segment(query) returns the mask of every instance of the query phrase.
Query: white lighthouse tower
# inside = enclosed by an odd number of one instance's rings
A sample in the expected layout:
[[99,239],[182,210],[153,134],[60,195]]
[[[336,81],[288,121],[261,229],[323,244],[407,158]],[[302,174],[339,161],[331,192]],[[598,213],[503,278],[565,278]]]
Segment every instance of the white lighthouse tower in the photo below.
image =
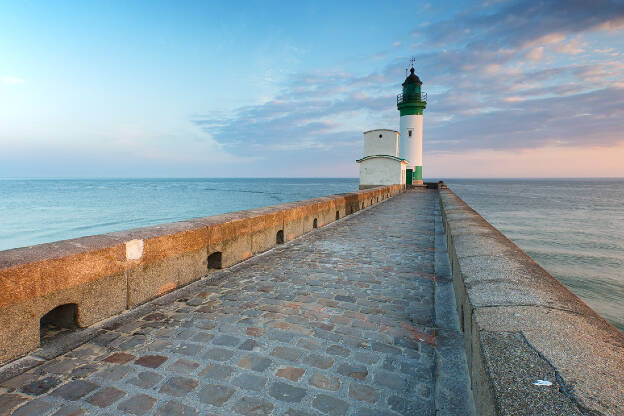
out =
[[399,157],[403,159],[407,160],[406,175],[406,184],[422,184],[422,168],[423,164],[422,159],[422,141],[423,119],[423,111],[426,106],[426,94],[420,91],[422,83],[412,67],[409,74],[402,85],[404,91],[397,96],[397,107],[400,112],[400,144]]

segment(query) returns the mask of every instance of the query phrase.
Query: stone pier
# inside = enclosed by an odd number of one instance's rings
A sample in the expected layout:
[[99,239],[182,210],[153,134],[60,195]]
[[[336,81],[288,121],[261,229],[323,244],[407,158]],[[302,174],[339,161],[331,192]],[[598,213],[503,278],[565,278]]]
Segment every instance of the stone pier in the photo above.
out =
[[[348,415],[352,416],[429,415],[473,415],[473,407],[464,348],[464,336],[459,329],[445,235],[440,216],[438,190],[412,189],[217,273],[209,280],[200,280],[106,323],[76,346],[60,355],[35,352],[25,359],[42,361],[23,373],[14,368],[0,384],[0,415],[239,415]],[[63,344],[62,335],[52,342]]]

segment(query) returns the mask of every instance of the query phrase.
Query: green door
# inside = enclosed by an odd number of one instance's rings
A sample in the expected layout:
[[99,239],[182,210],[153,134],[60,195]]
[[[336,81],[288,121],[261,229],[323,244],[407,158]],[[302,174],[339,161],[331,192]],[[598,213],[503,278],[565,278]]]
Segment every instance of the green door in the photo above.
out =
[[413,170],[411,169],[406,169],[406,183],[407,185],[411,185],[413,182]]

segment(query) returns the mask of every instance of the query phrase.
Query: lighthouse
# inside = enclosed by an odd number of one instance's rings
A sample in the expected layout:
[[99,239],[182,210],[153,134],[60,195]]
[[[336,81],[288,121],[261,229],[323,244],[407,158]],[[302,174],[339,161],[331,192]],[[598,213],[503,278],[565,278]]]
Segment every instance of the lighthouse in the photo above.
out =
[[426,94],[421,91],[422,82],[414,72],[414,68],[412,67],[409,74],[402,85],[402,93],[397,96],[397,108],[400,113],[400,136],[399,157],[403,159],[407,160],[406,173],[406,184],[422,184],[422,168],[423,164],[422,159],[422,141],[423,119],[423,111],[426,106]]

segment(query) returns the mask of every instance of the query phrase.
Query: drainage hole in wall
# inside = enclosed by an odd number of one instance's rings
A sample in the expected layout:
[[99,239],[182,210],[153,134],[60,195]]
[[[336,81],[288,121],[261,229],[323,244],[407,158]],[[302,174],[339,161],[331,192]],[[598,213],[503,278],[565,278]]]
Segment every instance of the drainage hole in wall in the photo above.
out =
[[214,252],[208,256],[208,268],[211,269],[221,269],[222,267],[222,253],[220,252]]
[[339,211],[336,211],[335,215],[335,219],[338,220],[340,219]]
[[49,341],[59,335],[71,332],[77,329],[77,304],[64,304],[53,309],[40,318],[40,342],[43,343]]
[[313,221],[313,227],[314,229],[318,228],[318,222],[316,218]]
[[283,244],[284,242],[284,234],[283,230],[279,230],[276,234],[276,244]]

